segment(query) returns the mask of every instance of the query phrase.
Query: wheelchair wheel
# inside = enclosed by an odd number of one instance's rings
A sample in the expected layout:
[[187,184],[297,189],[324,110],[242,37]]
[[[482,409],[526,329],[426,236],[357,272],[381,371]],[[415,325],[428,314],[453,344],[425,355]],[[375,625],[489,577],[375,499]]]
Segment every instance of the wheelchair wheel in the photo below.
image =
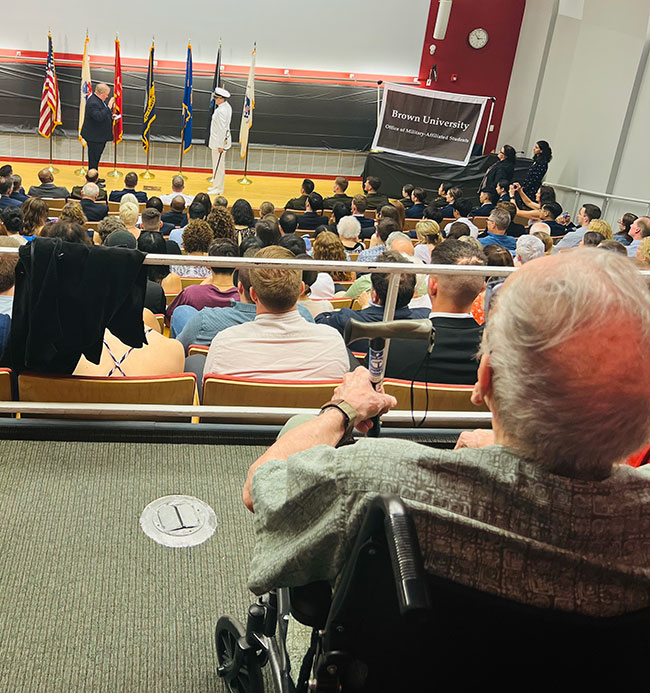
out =
[[240,664],[235,664],[239,638],[245,637],[245,629],[239,621],[227,616],[223,616],[218,620],[215,632],[215,641],[218,661],[220,669],[219,674],[223,679],[230,693],[263,693],[264,689],[261,668],[253,651],[249,651],[244,654]]

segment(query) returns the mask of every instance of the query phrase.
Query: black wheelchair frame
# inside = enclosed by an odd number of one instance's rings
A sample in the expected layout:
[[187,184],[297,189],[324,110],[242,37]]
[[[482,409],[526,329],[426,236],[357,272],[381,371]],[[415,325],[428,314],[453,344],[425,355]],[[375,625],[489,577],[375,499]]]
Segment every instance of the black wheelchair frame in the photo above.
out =
[[[215,636],[219,666],[217,672],[231,693],[258,693],[264,691],[262,667],[269,663],[274,687],[278,693],[333,692],[474,691],[492,683],[501,691],[596,690],[614,689],[648,690],[645,656],[650,645],[650,608],[604,619],[525,605],[463,586],[425,573],[412,519],[400,498],[377,496],[370,505],[349,558],[333,591],[327,583],[319,582],[299,588],[282,588],[261,596],[249,609],[247,628],[227,615],[218,620]],[[294,685],[285,644],[289,615],[312,628],[311,642]]]

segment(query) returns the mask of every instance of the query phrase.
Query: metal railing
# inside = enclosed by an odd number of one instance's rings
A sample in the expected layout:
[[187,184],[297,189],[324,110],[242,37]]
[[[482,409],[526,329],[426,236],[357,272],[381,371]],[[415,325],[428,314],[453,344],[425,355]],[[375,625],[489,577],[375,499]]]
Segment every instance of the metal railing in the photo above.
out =
[[650,200],[646,200],[619,195],[578,188],[545,181],[545,184],[550,186],[557,190],[562,190],[568,192],[573,192],[575,196],[573,205],[572,218],[575,218],[581,206],[580,199],[580,195],[587,195],[591,197],[601,198],[603,200],[602,209],[602,217],[604,218],[608,210],[610,201],[614,200],[647,206],[646,207],[646,215],[650,215]]

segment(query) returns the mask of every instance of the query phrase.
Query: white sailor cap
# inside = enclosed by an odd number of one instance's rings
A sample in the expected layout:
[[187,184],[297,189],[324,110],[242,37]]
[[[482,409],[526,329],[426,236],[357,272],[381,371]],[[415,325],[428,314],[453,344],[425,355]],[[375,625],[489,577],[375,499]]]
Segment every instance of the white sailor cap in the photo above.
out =
[[232,95],[227,90],[221,87],[217,87],[214,91],[214,96],[219,96],[224,98],[228,98]]

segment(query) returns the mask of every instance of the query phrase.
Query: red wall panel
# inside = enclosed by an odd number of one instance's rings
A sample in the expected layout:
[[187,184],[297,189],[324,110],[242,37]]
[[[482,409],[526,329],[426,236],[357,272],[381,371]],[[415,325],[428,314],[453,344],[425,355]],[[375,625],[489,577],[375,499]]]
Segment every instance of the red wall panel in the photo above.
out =
[[[492,96],[496,98],[492,122],[494,129],[488,137],[486,153],[496,148],[525,6],[525,0],[453,0],[447,32],[444,40],[433,40],[433,33],[438,10],[438,0],[431,0],[419,77],[424,87],[432,65],[437,65],[437,82],[432,81],[429,88],[441,91],[483,96]],[[480,27],[487,31],[489,38],[487,45],[479,50],[469,46],[468,38],[470,31]],[[488,104],[477,142],[483,142],[489,109]],[[428,49],[431,44],[437,45],[433,57]],[[456,75],[456,82],[451,77]]]

